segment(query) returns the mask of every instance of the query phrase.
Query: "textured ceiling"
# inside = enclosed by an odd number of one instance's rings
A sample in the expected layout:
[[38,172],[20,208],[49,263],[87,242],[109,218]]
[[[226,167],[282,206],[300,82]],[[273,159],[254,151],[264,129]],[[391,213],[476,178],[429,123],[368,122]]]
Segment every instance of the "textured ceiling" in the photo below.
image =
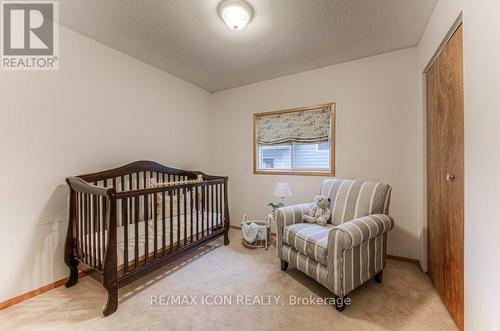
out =
[[437,0],[248,0],[254,10],[254,18],[245,29],[238,31],[229,30],[218,16],[217,9],[220,0],[60,0],[60,24],[81,33],[212,92],[377,54],[417,45]]

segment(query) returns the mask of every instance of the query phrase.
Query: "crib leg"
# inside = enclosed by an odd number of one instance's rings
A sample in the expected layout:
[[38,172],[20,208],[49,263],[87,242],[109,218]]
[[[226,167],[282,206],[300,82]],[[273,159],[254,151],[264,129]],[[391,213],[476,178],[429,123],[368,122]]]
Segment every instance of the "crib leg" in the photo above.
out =
[[69,259],[65,261],[70,271],[68,279],[65,284],[65,287],[68,288],[73,286],[77,284],[78,280],[78,268],[77,270],[78,261],[72,257],[69,258]]
[[78,280],[78,261],[75,257],[75,254],[73,248],[76,248],[76,245],[74,237],[74,228],[77,226],[75,217],[76,211],[76,194],[72,189],[70,192],[70,205],[69,222],[66,236],[64,254],[64,262],[68,267],[70,271],[68,279],[65,284],[65,287],[68,288],[77,284]]
[[[229,236],[230,222],[228,216],[226,219],[225,217],[224,228],[225,226],[224,237],[224,245],[226,246],[230,244]],[[227,213],[228,213],[227,209],[226,212]]]
[[224,233],[224,245],[226,245],[226,246],[230,244],[229,236],[229,232],[227,227]]
[[106,305],[103,310],[103,315],[106,317],[116,312],[118,305],[118,289],[116,285],[116,283],[115,283],[110,286],[105,288],[106,289],[108,293],[108,297]]

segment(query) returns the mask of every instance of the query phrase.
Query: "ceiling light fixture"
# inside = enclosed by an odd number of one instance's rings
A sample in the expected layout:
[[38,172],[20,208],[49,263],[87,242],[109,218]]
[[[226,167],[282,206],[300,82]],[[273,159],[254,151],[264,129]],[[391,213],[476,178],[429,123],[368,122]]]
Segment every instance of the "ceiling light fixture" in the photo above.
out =
[[230,29],[235,30],[240,30],[248,24],[252,18],[253,13],[250,5],[246,1],[242,0],[227,0],[220,3],[218,10],[220,16],[225,23]]

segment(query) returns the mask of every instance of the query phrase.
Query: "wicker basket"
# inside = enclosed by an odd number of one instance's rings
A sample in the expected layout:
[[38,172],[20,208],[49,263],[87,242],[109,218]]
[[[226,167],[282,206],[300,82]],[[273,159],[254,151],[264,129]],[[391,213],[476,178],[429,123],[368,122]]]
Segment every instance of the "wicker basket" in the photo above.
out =
[[266,226],[266,240],[255,240],[255,242],[251,243],[247,242],[242,235],[242,242],[245,247],[250,248],[265,248],[267,249],[269,244],[271,231],[271,227],[269,223],[269,222],[261,220],[248,220],[245,216],[245,220],[241,223],[248,223],[246,224],[254,223],[260,226]]

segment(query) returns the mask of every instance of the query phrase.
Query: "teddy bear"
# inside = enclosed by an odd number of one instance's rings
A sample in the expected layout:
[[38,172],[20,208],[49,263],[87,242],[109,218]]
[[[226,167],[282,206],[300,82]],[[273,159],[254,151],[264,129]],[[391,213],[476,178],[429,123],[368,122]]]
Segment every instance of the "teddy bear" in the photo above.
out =
[[319,195],[314,198],[315,205],[310,211],[310,215],[304,215],[303,220],[308,223],[316,223],[322,226],[326,225],[329,220],[331,216],[331,212],[329,206],[330,199],[324,196]]

